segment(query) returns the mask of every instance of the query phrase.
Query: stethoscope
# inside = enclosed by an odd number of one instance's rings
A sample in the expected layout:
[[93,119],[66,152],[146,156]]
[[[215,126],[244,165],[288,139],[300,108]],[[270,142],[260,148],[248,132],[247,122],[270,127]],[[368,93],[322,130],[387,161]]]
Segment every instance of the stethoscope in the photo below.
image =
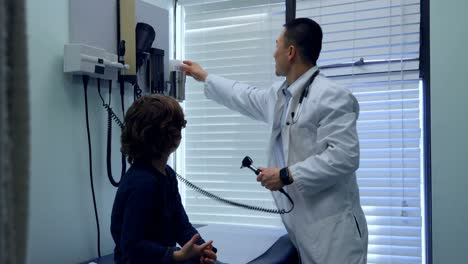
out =
[[303,90],[297,106],[294,112],[291,112],[291,118],[292,124],[294,124],[298,121],[301,114],[303,105],[303,101],[308,95],[310,87],[312,84],[314,80],[319,73],[321,71],[317,70],[313,73],[313,74],[308,80],[303,87]]

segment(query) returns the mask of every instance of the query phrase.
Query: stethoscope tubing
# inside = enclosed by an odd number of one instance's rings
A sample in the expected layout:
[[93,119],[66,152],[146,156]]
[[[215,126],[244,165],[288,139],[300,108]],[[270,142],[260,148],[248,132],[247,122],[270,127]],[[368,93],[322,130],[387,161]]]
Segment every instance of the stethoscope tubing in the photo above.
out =
[[304,99],[307,98],[309,92],[310,86],[312,86],[313,83],[315,79],[318,75],[320,71],[318,70],[317,69],[314,73],[305,84],[302,90],[301,96],[294,112],[291,112],[291,123],[293,124],[297,123],[302,112],[303,104]]

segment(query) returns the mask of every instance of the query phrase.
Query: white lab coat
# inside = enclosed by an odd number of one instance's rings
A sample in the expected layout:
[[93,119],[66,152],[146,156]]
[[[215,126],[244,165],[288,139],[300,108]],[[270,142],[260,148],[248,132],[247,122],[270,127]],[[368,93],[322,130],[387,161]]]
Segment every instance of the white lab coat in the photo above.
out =
[[[268,167],[279,167],[274,152],[274,147],[278,133],[282,134],[284,159],[294,178],[293,184],[283,187],[296,204],[292,213],[282,215],[282,220],[292,241],[298,250],[302,264],[323,264],[366,263],[368,238],[367,223],[360,204],[358,187],[355,172],[359,165],[359,143],[355,124],[359,114],[359,104],[350,91],[334,83],[322,75],[318,75],[310,88],[308,95],[305,99],[297,123],[291,125],[291,112],[295,111],[302,91],[302,87],[316,69],[315,66],[305,73],[288,88],[292,95],[286,120],[290,125],[280,124],[283,102],[281,90],[287,83],[279,83],[268,89],[261,89],[210,74],[205,82],[205,93],[208,98],[254,119],[266,122],[271,125],[271,137],[268,151],[269,159]],[[290,203],[284,195],[276,191],[271,193],[279,209],[290,209]]]

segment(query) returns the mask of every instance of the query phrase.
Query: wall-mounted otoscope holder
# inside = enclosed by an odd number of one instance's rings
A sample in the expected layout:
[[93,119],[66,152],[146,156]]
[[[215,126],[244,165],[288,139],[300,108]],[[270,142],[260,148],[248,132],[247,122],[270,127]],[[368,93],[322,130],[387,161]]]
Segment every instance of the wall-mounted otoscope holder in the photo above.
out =
[[185,100],[185,90],[186,76],[185,72],[183,72],[180,66],[183,63],[179,60],[170,60],[169,65],[169,75],[170,73],[169,79],[170,79],[168,83],[167,82],[169,94],[171,96],[180,102]]

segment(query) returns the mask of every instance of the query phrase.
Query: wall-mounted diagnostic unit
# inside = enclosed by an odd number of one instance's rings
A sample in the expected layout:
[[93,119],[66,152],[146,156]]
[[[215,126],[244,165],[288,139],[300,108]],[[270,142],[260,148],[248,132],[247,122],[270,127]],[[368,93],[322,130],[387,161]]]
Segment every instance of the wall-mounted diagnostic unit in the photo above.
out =
[[109,80],[116,80],[119,70],[124,70],[129,69],[129,65],[118,62],[118,58],[116,54],[112,54],[103,49],[81,44],[66,44],[64,48],[64,72],[79,75],[87,75],[91,77]]

